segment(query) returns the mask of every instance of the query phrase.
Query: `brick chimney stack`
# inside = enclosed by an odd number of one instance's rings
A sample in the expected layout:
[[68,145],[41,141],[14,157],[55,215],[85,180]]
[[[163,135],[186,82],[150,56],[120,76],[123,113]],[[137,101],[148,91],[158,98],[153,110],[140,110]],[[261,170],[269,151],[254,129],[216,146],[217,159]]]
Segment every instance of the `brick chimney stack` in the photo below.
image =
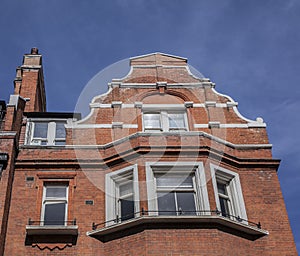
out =
[[42,64],[42,55],[40,55],[37,48],[32,48],[30,54],[25,54],[23,58],[23,62],[22,66],[18,67],[16,70],[16,77],[14,81],[14,94],[19,95],[27,100],[26,101],[25,112],[46,112],[46,101],[44,81],[43,71]]

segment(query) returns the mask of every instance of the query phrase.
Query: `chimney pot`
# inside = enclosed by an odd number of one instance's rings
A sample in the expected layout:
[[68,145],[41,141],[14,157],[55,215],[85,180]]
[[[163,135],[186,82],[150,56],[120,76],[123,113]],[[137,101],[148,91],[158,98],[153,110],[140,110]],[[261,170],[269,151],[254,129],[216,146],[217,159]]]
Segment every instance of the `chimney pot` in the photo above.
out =
[[38,48],[34,47],[35,48],[31,48],[31,54],[35,55],[38,54]]

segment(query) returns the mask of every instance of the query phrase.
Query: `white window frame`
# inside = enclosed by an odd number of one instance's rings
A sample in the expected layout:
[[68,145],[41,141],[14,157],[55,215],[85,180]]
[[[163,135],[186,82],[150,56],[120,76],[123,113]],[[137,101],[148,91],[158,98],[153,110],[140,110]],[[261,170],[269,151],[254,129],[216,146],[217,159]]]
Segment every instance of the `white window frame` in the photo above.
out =
[[[221,211],[221,209],[217,184],[218,180],[221,183],[226,184],[226,188],[230,203],[229,210],[229,214],[233,216],[238,217],[242,219],[247,220],[247,216],[243,196],[242,190],[238,173],[229,170],[222,167],[216,166],[218,165],[210,164],[212,180],[213,185],[216,204],[218,210]],[[239,219],[232,217],[228,218],[235,220]],[[246,220],[242,222],[247,222]]]
[[[133,183],[133,188],[134,210],[134,217],[139,216],[140,207],[139,203],[139,194],[138,173],[138,169],[137,165],[133,165],[107,174],[106,173],[105,184],[105,196],[106,202],[105,206],[106,218],[106,226],[112,225],[116,223],[115,220],[117,216],[120,216],[120,205],[118,201],[120,199],[118,190],[119,184],[125,184],[127,179],[132,179]],[[121,221],[121,216],[118,220]]]
[[[174,197],[175,208],[176,212],[173,213],[175,214],[169,214],[172,215],[194,215],[192,214],[186,213],[182,210],[178,204],[178,194],[182,193],[191,192],[193,193],[195,211],[199,211],[198,204],[199,206],[196,185],[196,179],[194,171],[189,172],[191,173],[178,171],[176,172],[170,172],[166,173],[165,171],[160,170],[154,172],[154,176],[156,189],[156,193],[171,193]],[[182,181],[188,176],[192,176],[191,178],[192,186],[188,187],[180,185],[170,186],[164,185],[166,186],[158,186],[157,181],[157,176],[162,175],[162,176],[166,175],[167,176],[168,174],[175,175],[179,175],[183,178]],[[157,203],[158,205],[158,197],[157,199]],[[157,206],[158,210],[160,210],[158,206]]]
[[[219,176],[216,178],[218,194],[219,204],[220,208],[217,208],[221,211],[221,215],[227,217],[226,214],[233,215],[235,214],[234,208],[233,210],[232,193],[233,195],[232,190],[230,185],[231,179],[231,178],[221,176],[217,175]],[[223,211],[222,213],[221,201],[220,203],[220,198],[221,198],[225,201],[226,207],[227,209],[225,213]],[[220,193],[219,191],[218,184],[221,184],[223,187],[224,185],[224,193]]]
[[[68,225],[67,224],[68,216],[68,207],[69,185],[66,183],[62,183],[60,184],[59,182],[55,183],[51,182],[49,183],[45,183],[43,187],[42,207],[41,212],[41,225],[44,226],[45,208],[45,207],[47,204],[58,203],[65,203],[66,207],[65,208],[65,213],[64,226]],[[64,187],[66,190],[66,196],[64,197],[59,197],[47,198],[46,195],[47,187],[55,187],[60,188]]]
[[[133,178],[131,173],[130,172],[127,176],[121,177],[117,179],[115,183],[116,189],[115,191],[117,200],[115,202],[116,206],[116,211],[117,215],[121,220],[122,222],[122,209],[120,201],[129,197],[132,197],[134,201],[133,181],[132,177]],[[121,196],[120,193],[120,188],[122,185],[131,184],[132,185],[130,193],[128,193],[124,195]],[[134,211],[135,213],[135,210]],[[133,214],[134,216],[134,213]]]
[[149,215],[158,215],[158,213],[157,190],[155,174],[158,173],[170,173],[188,175],[192,173],[194,175],[193,180],[194,180],[193,184],[195,192],[195,207],[196,211],[203,211],[197,214],[200,215],[210,215],[210,208],[208,196],[206,179],[204,169],[203,162],[146,162],[146,177],[147,185],[148,205]]
[[[163,117],[166,119],[168,119],[167,122],[166,129],[169,131],[187,131],[188,129],[188,125],[187,114],[185,110],[183,111],[163,111],[161,112]],[[170,127],[169,116],[172,114],[182,114],[183,116],[184,127],[179,127],[174,128]]]
[[[67,124],[67,119],[44,119],[38,118],[36,119],[29,119],[27,123],[26,132],[26,137],[25,139],[26,145],[45,146],[65,146],[63,145],[56,145],[55,143],[58,141],[66,142],[66,137],[64,138],[56,138],[56,124],[59,123],[63,123]],[[34,137],[34,131],[36,122],[37,123],[47,123],[47,138],[44,138]],[[41,145],[43,141],[47,141],[45,145]]]
[[[163,108],[158,105],[159,106],[153,107],[143,107],[143,131],[146,132],[164,132],[187,131],[189,130],[188,121],[186,110],[186,108],[171,107],[167,108]],[[161,127],[159,128],[146,129],[145,124],[144,115],[147,114],[159,114],[160,116],[160,121]],[[186,125],[182,128],[170,128],[169,125],[169,114],[183,114],[184,121],[184,125]]]

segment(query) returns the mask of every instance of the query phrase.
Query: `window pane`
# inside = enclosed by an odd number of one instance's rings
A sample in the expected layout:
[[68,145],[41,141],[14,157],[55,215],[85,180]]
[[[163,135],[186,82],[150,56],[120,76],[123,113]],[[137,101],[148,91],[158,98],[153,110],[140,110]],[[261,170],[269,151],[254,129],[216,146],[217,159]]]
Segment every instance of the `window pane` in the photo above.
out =
[[178,174],[165,174],[157,176],[156,175],[157,181],[157,186],[160,187],[183,187],[192,188],[193,186],[192,175]]
[[64,203],[53,203],[49,204],[46,204],[45,206],[44,221],[44,225],[64,225],[65,223],[65,214],[66,204]]
[[170,113],[172,114],[168,114],[169,122],[169,128],[172,129],[185,128],[184,114],[182,113]]
[[177,200],[178,210],[183,212],[181,213],[184,215],[194,215],[196,214],[194,194],[193,192],[176,192]]
[[65,141],[59,140],[60,141],[55,141],[55,145],[64,145],[67,143]]
[[230,213],[229,209],[229,205],[230,203],[227,191],[227,186],[225,183],[217,182],[218,193],[219,195],[219,199],[221,210],[222,216],[223,216],[227,217]]
[[121,220],[123,221],[129,219],[134,218],[134,203],[133,196],[132,196],[125,199],[120,199],[121,215]]
[[228,214],[230,214],[229,209],[229,201],[227,199],[220,197],[219,196],[219,200],[221,209],[222,216],[227,217],[228,217]]
[[145,129],[161,129],[161,127],[160,114],[158,113],[146,113],[148,114],[144,114],[144,123]]
[[64,125],[66,124],[63,122],[57,122],[56,125],[56,138],[64,138],[66,137],[66,133]]
[[35,122],[34,125],[34,132],[33,137],[38,138],[47,138],[48,123],[44,122]]
[[48,186],[47,188],[46,186],[46,197],[49,198],[65,198],[66,196],[66,187],[52,187]]
[[176,215],[176,211],[175,198],[174,193],[170,192],[172,193],[157,193],[157,198],[159,215]]
[[120,196],[120,197],[133,193],[132,182],[128,182],[128,183],[123,184],[119,186]]
[[32,145],[47,145],[47,140],[45,139],[33,139],[31,142]]
[[227,195],[226,186],[228,185],[221,183],[217,182],[218,193],[225,195]]

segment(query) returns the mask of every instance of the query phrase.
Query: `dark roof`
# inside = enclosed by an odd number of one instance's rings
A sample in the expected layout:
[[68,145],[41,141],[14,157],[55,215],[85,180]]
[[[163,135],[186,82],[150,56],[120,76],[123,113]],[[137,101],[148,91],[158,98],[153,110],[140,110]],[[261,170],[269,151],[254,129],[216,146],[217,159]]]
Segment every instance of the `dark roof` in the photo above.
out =
[[81,119],[81,113],[63,112],[25,112],[24,115],[30,118],[72,118]]

